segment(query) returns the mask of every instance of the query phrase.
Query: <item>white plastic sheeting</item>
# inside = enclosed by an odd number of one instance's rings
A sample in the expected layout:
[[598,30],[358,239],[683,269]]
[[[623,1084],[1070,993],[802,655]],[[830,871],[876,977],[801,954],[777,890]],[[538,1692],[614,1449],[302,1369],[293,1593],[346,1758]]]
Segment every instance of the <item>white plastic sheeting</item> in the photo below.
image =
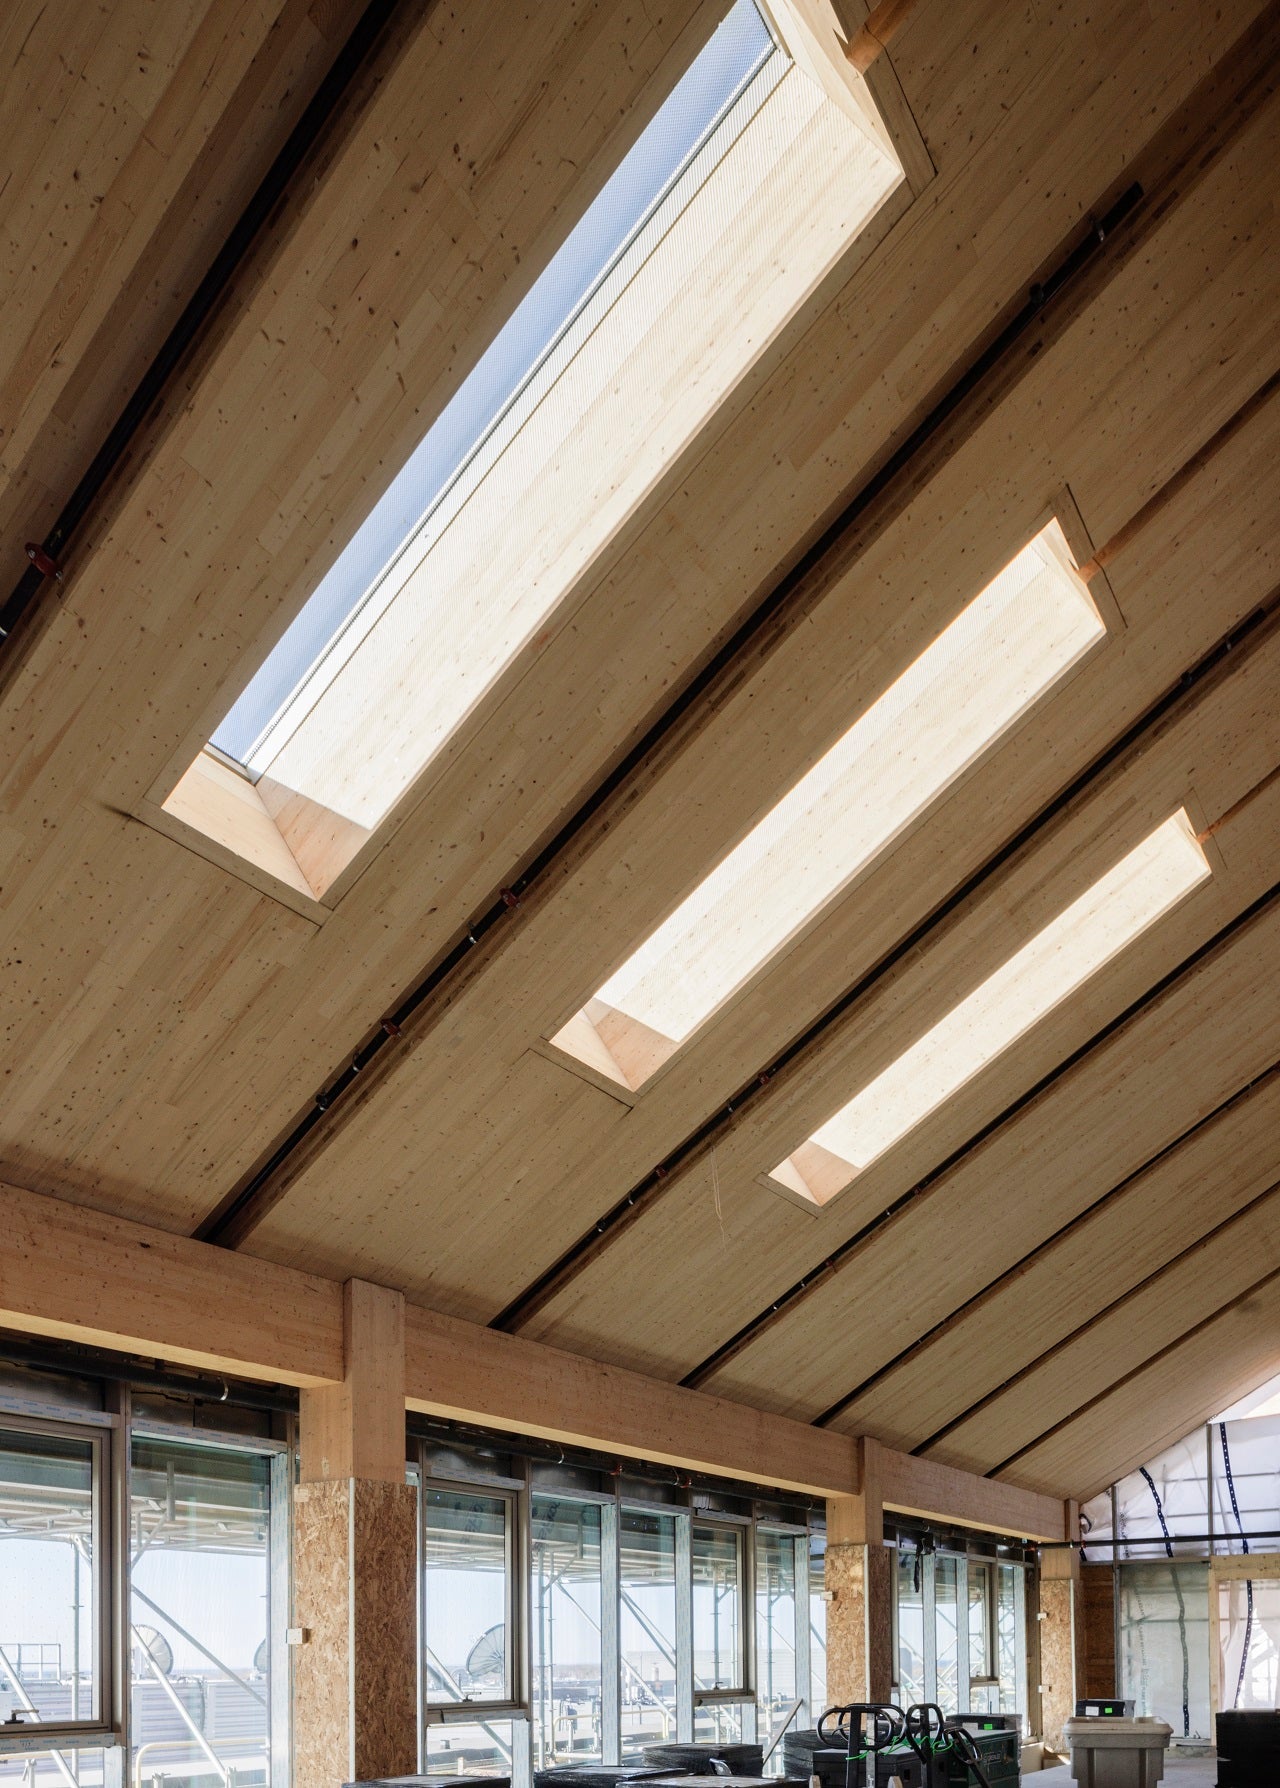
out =
[[[1280,1582],[1274,1575],[1280,1535],[1280,1413],[1273,1412],[1275,1399],[1259,1396],[1251,1401],[1260,1413],[1203,1426],[1084,1506],[1085,1559],[1117,1565],[1117,1694],[1134,1697],[1138,1711],[1167,1719],[1176,1736],[1210,1735],[1209,1695],[1210,1619],[1217,1651],[1218,1705],[1228,1708],[1280,1707]],[[1209,1556],[1269,1553],[1271,1577],[1210,1580]]]

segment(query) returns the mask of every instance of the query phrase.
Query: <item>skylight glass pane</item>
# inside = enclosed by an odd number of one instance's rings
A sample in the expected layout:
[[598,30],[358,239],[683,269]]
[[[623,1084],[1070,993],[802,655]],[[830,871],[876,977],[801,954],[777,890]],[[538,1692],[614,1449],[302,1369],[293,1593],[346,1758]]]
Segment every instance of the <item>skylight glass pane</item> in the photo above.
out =
[[259,768],[263,734],[352,613],[394,563],[457,474],[526,383],[540,361],[707,134],[777,49],[752,0],[736,0],[731,11],[455,394],[220,725],[211,742],[233,760]]
[[750,0],[740,0],[329,574],[216,734],[212,743],[255,773],[365,829],[376,825],[524,644],[531,640],[561,597],[902,176],[896,161],[777,49]]
[[1059,526],[1054,521],[1024,548],[598,991],[597,1000],[676,1043],[691,1034],[723,1000],[891,841],[1105,633],[1104,625],[1075,570]]
[[[848,1165],[851,1177],[887,1150],[1210,875],[1209,865],[1186,812],[1180,809],[1043,929],[814,1133],[809,1141]],[[795,1184],[786,1162],[778,1171],[787,1183]]]

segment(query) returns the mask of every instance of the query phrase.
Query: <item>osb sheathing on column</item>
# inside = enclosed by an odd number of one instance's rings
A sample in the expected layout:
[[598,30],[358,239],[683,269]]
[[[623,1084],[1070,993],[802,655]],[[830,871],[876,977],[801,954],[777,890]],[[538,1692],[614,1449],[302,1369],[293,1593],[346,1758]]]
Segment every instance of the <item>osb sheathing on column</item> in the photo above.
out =
[[826,1548],[824,1586],[829,1595],[827,1606],[827,1667],[826,1696],[828,1705],[890,1698],[892,1671],[891,1552],[884,1547],[839,1542]]
[[[1082,1637],[1079,1606],[1081,1591],[1078,1579],[1069,1578],[1053,1579],[1042,1577],[1039,1584],[1039,1610],[1042,1617],[1039,1623],[1042,1736],[1046,1744],[1065,1754],[1064,1724],[1074,1713],[1078,1674],[1079,1650]],[[1032,1713],[1035,1700],[1033,1690]]]
[[300,1484],[295,1491],[294,1619],[310,1635],[297,1654],[294,1684],[294,1788],[336,1788],[344,1782],[411,1773],[417,1762],[416,1675],[416,1493],[410,1486],[367,1480],[341,1479]]

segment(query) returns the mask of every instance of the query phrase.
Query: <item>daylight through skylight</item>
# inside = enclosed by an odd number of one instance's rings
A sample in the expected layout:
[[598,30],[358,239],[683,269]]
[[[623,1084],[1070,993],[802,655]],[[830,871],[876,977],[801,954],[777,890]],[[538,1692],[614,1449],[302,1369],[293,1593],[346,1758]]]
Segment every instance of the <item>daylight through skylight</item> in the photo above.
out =
[[329,815],[348,842],[376,825],[545,620],[569,588],[900,180],[902,170],[865,123],[837,105],[775,45],[751,0],[739,0],[404,467],[215,733],[212,745],[249,771],[284,836],[298,798]]
[[[1105,633],[1104,625],[1073,565],[1060,525],[1054,520],[1018,554],[613,975],[558,1043],[581,1057],[587,1019],[633,1087],[881,851]],[[629,1035],[627,1020],[644,1029]]]
[[797,1153],[772,1171],[772,1179],[821,1203],[899,1140],[1209,876],[1211,869],[1185,810],[1179,809],[1020,949],[815,1132]]

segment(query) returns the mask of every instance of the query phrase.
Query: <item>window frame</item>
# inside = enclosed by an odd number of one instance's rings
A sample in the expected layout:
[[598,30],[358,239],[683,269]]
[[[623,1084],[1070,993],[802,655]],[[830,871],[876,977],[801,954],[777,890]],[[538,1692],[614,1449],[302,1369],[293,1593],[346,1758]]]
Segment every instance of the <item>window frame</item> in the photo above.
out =
[[[527,1721],[532,1731],[527,1608],[531,1567],[530,1512],[531,1496],[526,1488],[516,1488],[511,1481],[436,1477],[423,1467],[419,1483],[419,1594],[420,1616],[419,1662],[424,1743],[426,1727],[454,1723],[483,1724],[486,1718]],[[504,1590],[505,1674],[503,1698],[492,1700],[437,1701],[430,1698],[429,1673],[426,1667],[428,1554],[427,1548],[429,1496],[436,1491],[504,1503]]]
[[78,1411],[75,1418],[18,1413],[0,1403],[0,1438],[7,1434],[33,1434],[88,1443],[91,1449],[92,1554],[91,1569],[95,1601],[93,1646],[96,1708],[91,1719],[22,1723],[11,1729],[0,1727],[0,1759],[53,1750],[114,1749],[128,1744],[127,1631],[127,1546],[122,1542],[121,1521],[127,1521],[129,1429],[126,1417]]
[[999,1687],[1000,1678],[995,1667],[997,1663],[995,1622],[996,1618],[996,1559],[969,1557],[967,1575],[966,1613],[973,1605],[971,1590],[975,1572],[981,1573],[984,1587],[981,1599],[984,1610],[984,1646],[986,1671],[982,1674],[975,1674],[972,1669],[973,1655],[972,1651],[973,1635],[970,1625],[968,1658],[970,1687]]
[[[737,1659],[739,1683],[724,1688],[700,1689],[693,1684],[692,1701],[695,1714],[698,1707],[731,1704],[749,1704],[754,1709],[756,1700],[755,1663],[755,1521],[749,1516],[740,1517],[719,1511],[711,1515],[690,1509],[690,1588],[692,1592],[696,1531],[700,1526],[734,1536],[739,1560],[738,1595],[739,1599]],[[691,1604],[691,1666],[695,1648]]]
[[[292,1769],[292,1721],[293,1649],[287,1638],[292,1617],[292,1514],[297,1452],[294,1441],[166,1422],[150,1415],[126,1424],[126,1448],[131,1476],[134,1444],[139,1441],[200,1451],[258,1455],[266,1464],[268,1497],[266,1565],[268,1603],[266,1633],[269,1661],[266,1740],[272,1772],[289,1783]],[[129,1552],[123,1587],[126,1600],[125,1621],[132,1620],[133,1558]],[[129,1770],[134,1764],[134,1735],[130,1718],[126,1756]],[[132,1494],[131,1483],[124,1503],[126,1522]],[[132,1671],[127,1690],[132,1693]]]

